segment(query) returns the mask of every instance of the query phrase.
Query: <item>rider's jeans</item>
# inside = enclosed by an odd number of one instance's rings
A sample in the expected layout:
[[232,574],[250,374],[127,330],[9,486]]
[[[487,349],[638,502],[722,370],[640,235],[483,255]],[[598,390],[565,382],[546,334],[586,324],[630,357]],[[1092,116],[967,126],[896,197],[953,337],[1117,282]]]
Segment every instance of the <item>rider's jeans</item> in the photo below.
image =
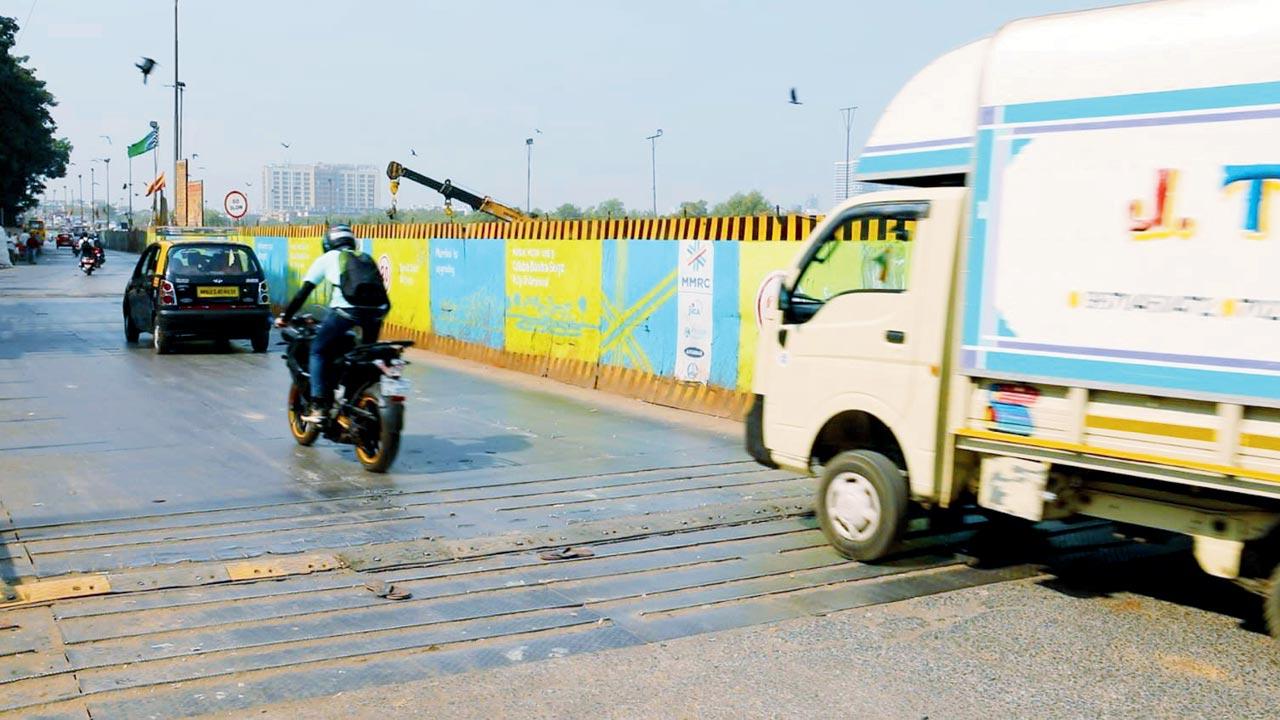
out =
[[312,400],[328,405],[332,401],[333,391],[329,353],[331,348],[337,340],[354,327],[359,326],[361,330],[361,343],[377,342],[383,316],[383,310],[347,309],[340,311],[331,309],[319,327],[312,341],[309,368]]

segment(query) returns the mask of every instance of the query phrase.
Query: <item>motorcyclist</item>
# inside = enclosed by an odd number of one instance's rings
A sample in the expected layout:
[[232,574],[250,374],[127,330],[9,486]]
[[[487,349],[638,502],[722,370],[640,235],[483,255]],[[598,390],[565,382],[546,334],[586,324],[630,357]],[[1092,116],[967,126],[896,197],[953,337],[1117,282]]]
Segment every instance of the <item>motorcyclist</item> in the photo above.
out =
[[93,253],[93,241],[86,235],[81,235],[80,239],[77,245],[77,254],[82,257],[92,257]]
[[329,281],[331,288],[330,311],[319,327],[311,343],[309,360],[310,392],[309,406],[301,418],[305,422],[318,423],[327,418],[332,401],[334,388],[330,376],[330,366],[336,341],[353,328],[360,326],[362,343],[376,342],[389,304],[373,307],[357,307],[345,298],[340,288],[342,273],[345,266],[344,253],[355,253],[356,238],[349,225],[334,225],[328,231],[322,242],[324,253],[313,262],[303,279],[303,284],[276,322],[276,327],[284,327],[302,306],[314,288],[322,282]]

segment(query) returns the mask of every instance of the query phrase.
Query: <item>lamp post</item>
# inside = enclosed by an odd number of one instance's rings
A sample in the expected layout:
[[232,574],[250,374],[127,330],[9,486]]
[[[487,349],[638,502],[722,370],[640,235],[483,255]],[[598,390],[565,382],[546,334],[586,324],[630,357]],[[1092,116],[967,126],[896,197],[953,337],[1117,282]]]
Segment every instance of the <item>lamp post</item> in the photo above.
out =
[[79,211],[80,221],[83,226],[84,223],[84,214],[83,191],[83,180],[82,173],[78,173],[77,177],[79,185]]
[[843,114],[846,134],[844,172],[844,197],[841,199],[847,199],[850,195],[850,145],[851,129],[854,116],[859,106],[851,106],[840,109]]
[[96,226],[96,188],[95,169],[91,162],[90,170],[91,172],[91,181],[90,185],[91,189],[90,214],[90,219],[91,225]]
[[651,142],[651,166],[652,186],[653,212],[655,219],[657,216],[656,189],[656,140],[663,136],[663,130],[658,128],[655,134],[645,138]]
[[110,229],[111,217],[111,211],[110,190],[111,186],[109,172],[110,157],[99,159],[105,166],[106,177],[105,181],[106,193],[105,202],[106,200],[106,222],[108,229]]
[[185,86],[179,81],[179,41],[178,10],[179,0],[174,0],[174,109],[175,127],[174,158],[175,166],[181,158],[181,140],[182,136],[181,117],[181,95]]
[[534,141],[532,137],[527,137],[525,141],[526,145],[527,153],[526,180],[526,214],[531,213],[531,159],[532,149]]

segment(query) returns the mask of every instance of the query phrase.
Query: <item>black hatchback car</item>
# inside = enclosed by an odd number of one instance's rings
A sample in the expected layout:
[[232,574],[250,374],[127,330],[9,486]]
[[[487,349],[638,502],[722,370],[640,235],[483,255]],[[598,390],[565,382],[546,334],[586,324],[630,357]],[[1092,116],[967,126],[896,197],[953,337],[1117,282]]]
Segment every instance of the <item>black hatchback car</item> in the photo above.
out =
[[162,236],[147,248],[137,263],[127,286],[123,303],[123,316],[126,341],[136,342],[141,332],[151,332],[156,352],[167,353],[177,338],[249,339],[255,352],[266,352],[269,342],[271,313],[267,285],[262,268],[251,246],[222,237],[184,234],[179,236]]

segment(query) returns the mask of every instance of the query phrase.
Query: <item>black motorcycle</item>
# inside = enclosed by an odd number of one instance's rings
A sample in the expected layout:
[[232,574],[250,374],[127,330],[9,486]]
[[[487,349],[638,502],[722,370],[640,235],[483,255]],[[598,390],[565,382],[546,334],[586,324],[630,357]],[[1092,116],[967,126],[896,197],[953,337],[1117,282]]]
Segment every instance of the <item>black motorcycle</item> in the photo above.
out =
[[288,395],[288,416],[291,434],[300,445],[309,446],[321,435],[332,441],[355,446],[355,454],[366,471],[384,472],[393,462],[398,452],[403,421],[404,402],[411,383],[402,376],[402,367],[409,363],[400,356],[413,341],[397,341],[357,344],[354,334],[349,332],[338,340],[332,371],[340,391],[327,417],[319,424],[304,422],[310,377],[308,368],[311,343],[316,333],[317,323],[313,316],[301,315],[281,331],[288,349],[284,355],[292,380]]
[[90,253],[86,252],[81,258],[79,262],[80,269],[87,275],[91,275],[100,265]]

